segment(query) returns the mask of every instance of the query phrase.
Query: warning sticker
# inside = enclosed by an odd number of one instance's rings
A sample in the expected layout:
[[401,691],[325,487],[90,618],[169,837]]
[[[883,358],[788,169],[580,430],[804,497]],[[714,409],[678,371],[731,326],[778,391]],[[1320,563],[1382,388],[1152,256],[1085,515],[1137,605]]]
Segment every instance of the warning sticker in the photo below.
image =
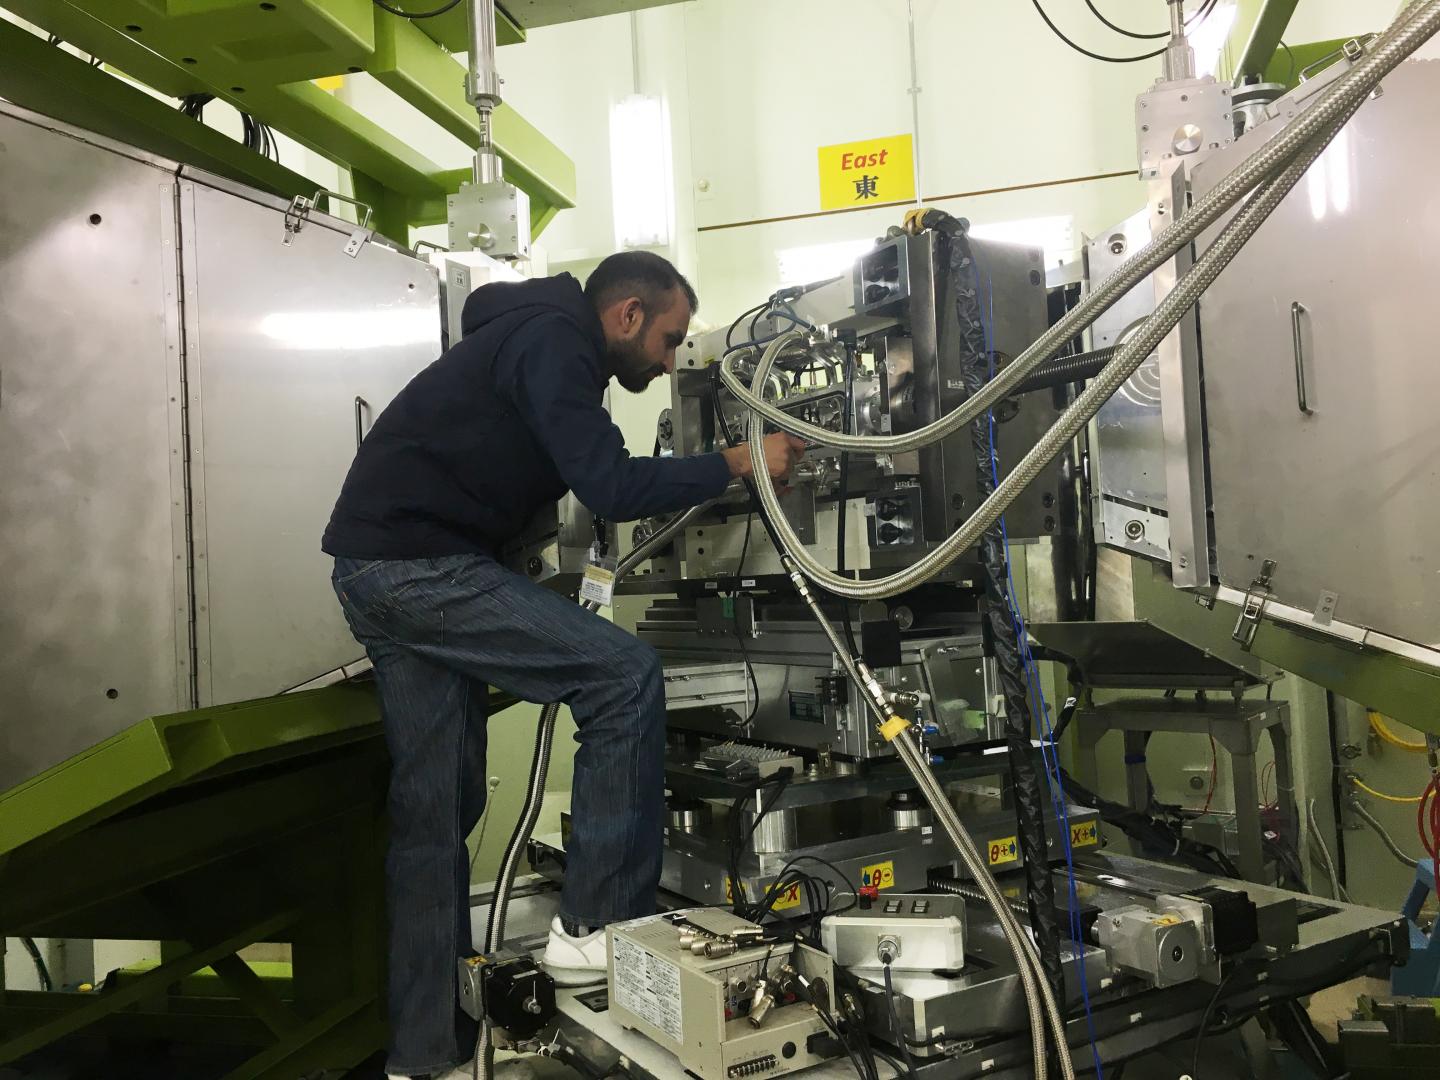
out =
[[[787,883],[778,894],[770,907],[770,911],[779,911],[799,907],[802,901],[801,890],[801,883],[797,881]],[[735,900],[731,879],[727,877],[725,881],[725,896],[727,904],[733,905]],[[763,890],[760,897],[762,901],[769,896],[774,887],[773,883]]]
[[681,1004],[680,970],[678,965],[653,954],[622,935],[613,935],[613,972],[612,995],[614,1004],[626,1010],[655,1027],[677,1043],[682,1041],[683,1033]]
[[893,861],[887,861],[863,867],[861,871],[861,886],[871,886],[881,889],[892,888],[895,884],[895,877]]
[[1018,838],[1014,836],[1010,836],[993,841],[988,845],[987,860],[990,866],[1001,865],[1018,861],[1019,857]]
[[1072,848],[1076,847],[1091,846],[1098,844],[1098,835],[1097,824],[1093,821],[1083,823],[1073,824],[1070,830],[1070,844]]

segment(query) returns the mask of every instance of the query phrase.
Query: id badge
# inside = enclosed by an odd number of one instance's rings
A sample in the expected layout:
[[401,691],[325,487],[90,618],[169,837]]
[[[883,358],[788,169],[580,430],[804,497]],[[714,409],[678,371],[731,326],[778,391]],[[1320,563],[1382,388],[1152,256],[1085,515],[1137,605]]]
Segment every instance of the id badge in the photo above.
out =
[[592,547],[588,564],[585,569],[580,587],[579,597],[582,602],[592,602],[601,606],[610,606],[612,602],[616,576],[617,559],[612,556],[600,556],[596,549]]

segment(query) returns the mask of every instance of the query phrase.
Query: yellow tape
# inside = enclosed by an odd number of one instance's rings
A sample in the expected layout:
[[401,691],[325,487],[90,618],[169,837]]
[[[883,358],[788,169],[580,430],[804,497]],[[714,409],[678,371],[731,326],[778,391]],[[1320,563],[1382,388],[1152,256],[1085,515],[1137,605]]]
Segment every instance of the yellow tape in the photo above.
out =
[[886,741],[891,741],[909,729],[910,725],[908,721],[898,716],[893,716],[884,723],[878,726],[878,731]]

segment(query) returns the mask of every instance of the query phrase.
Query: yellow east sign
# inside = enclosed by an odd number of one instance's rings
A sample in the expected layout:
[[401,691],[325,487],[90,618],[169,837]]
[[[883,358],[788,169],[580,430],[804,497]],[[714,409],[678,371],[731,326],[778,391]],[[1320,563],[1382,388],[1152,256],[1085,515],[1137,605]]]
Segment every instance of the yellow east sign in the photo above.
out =
[[911,135],[904,134],[822,147],[818,150],[821,206],[824,211],[873,205],[915,201],[913,145]]

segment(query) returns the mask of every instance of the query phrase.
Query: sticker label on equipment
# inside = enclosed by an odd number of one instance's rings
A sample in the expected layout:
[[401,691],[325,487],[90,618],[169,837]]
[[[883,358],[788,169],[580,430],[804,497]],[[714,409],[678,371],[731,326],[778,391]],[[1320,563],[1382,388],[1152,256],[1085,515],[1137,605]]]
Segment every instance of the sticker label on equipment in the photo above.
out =
[[887,861],[880,863],[861,868],[861,886],[871,886],[881,889],[892,888],[895,884],[895,877],[893,861]]
[[1019,858],[1018,837],[1011,836],[992,841],[988,846],[987,857],[988,864],[992,866],[1001,865],[1016,862]]
[[[802,901],[801,892],[801,883],[797,881],[788,883],[770,907],[770,911],[781,911],[799,907]],[[731,880],[728,876],[725,880],[725,897],[727,904],[733,905],[735,900]],[[762,904],[768,896],[775,883],[765,888],[760,897],[753,899]]]
[[623,936],[613,935],[613,1002],[655,1027],[677,1043],[683,1040],[681,1001],[680,970],[678,965],[653,954]]
[[1070,844],[1072,848],[1097,845],[1099,841],[1097,825],[1092,821],[1072,825],[1070,829]]
[[580,600],[596,603],[601,606],[609,606],[612,601],[615,582],[614,560],[606,559],[598,563],[592,563],[585,568],[580,590]]

